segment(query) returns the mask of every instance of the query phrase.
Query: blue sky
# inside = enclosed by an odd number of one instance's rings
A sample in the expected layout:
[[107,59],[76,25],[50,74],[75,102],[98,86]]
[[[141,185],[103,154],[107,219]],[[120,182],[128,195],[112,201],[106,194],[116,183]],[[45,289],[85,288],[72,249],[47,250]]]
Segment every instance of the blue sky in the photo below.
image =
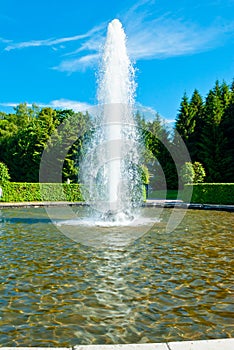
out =
[[167,120],[175,119],[184,91],[190,96],[196,87],[204,97],[217,79],[231,84],[234,77],[234,0],[180,0],[176,1],[166,0],[108,0],[34,0],[0,0],[0,78],[1,84],[0,111],[11,111],[12,107],[22,102],[32,103],[59,108],[85,109],[88,105],[96,105],[96,81],[100,51],[104,41],[108,23],[116,17],[121,21],[126,32],[129,55],[136,68],[137,93],[136,101],[144,106],[151,107]]

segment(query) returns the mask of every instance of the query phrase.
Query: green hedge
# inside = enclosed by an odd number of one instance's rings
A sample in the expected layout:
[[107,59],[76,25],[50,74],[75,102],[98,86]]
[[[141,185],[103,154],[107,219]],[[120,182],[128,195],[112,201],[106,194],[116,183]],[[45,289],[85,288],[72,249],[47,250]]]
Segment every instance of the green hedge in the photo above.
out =
[[7,182],[1,186],[3,191],[3,196],[0,201],[5,202],[43,201],[81,201],[82,197],[79,184],[69,184],[65,183],[61,184],[57,183],[25,183]]
[[234,183],[201,183],[197,184],[185,184],[184,189],[182,196],[182,201],[188,202],[188,194],[191,189],[192,185],[193,189],[192,197],[190,201],[191,203],[212,204],[234,204]]

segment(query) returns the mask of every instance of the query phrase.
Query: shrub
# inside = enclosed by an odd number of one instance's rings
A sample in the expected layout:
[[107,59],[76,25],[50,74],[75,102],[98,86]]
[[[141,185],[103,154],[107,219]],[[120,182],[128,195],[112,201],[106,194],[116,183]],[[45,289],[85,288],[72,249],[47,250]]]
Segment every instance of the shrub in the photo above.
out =
[[9,181],[10,179],[9,170],[8,172],[8,167],[2,162],[0,162],[0,185],[5,183]]
[[45,184],[37,183],[23,183],[10,182],[2,184],[3,192],[3,197],[0,199],[5,202],[12,202],[35,201],[79,201],[83,200],[80,189],[80,185],[76,184],[44,183]]
[[191,186],[193,186],[193,192],[192,197],[190,201],[191,203],[212,204],[234,204],[234,183],[203,183],[201,184],[194,184],[190,185],[190,184],[185,185],[184,190],[182,196],[182,200],[186,202],[188,201],[188,194],[190,194]]
[[141,179],[143,184],[149,184],[150,178],[150,176],[148,168],[146,165],[141,165]]
[[193,183],[201,183],[203,182],[206,175],[205,170],[203,166],[200,162],[195,162],[191,165],[193,165],[194,174]]
[[191,162],[187,162],[182,166],[181,170],[180,175],[184,184],[193,183],[193,181],[195,174],[192,163]]
[[182,181],[184,184],[195,183],[199,183],[203,182],[206,175],[203,165],[199,162],[193,162],[195,163],[187,162],[182,166],[180,174],[181,178],[182,176]]

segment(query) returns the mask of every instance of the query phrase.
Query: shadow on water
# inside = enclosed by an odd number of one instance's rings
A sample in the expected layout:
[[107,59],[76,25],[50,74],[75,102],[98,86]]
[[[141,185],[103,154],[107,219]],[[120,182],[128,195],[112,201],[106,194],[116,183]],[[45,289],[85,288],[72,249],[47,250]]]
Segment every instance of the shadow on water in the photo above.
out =
[[14,217],[16,218],[0,218],[0,222],[4,223],[8,223],[12,224],[17,223],[29,224],[29,225],[33,224],[42,223],[47,224],[52,222],[51,219],[41,218],[20,218]]

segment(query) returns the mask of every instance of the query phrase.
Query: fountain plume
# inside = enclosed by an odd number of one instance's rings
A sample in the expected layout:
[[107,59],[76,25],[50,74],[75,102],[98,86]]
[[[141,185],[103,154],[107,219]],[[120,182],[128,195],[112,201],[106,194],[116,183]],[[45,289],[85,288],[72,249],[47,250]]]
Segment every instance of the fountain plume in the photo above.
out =
[[102,217],[106,220],[111,220],[125,216],[133,218],[132,210],[140,205],[142,190],[141,191],[140,167],[140,146],[139,137],[134,119],[134,98],[136,86],[134,79],[134,69],[128,56],[126,46],[126,36],[119,20],[115,19],[108,26],[107,36],[104,48],[100,71],[99,75],[97,96],[98,100],[98,105],[94,123],[94,131],[92,139],[86,148],[84,159],[81,166],[81,175],[85,190],[84,195],[85,199],[96,209],[102,213]]

